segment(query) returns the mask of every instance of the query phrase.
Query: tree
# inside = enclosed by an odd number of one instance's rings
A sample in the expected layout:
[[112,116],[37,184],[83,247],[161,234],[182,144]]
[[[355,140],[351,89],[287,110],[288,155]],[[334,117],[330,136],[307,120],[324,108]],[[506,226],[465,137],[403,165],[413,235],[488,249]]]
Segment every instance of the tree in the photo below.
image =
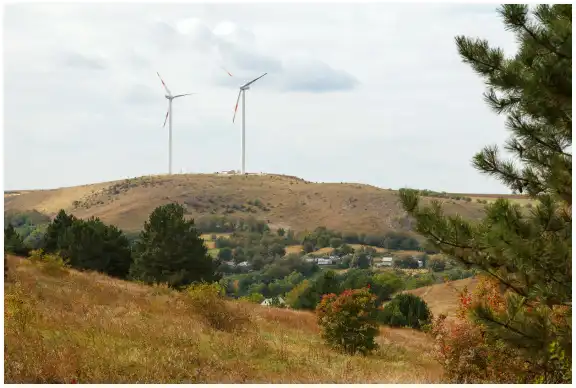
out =
[[438,257],[434,257],[428,260],[428,268],[429,268],[434,272],[441,272],[445,270],[446,264],[445,260],[442,259]]
[[308,241],[305,241],[303,245],[303,251],[306,253],[310,253],[314,251],[315,249],[314,244]]
[[268,254],[271,256],[278,256],[282,257],[286,255],[286,251],[284,247],[281,244],[275,243],[271,245],[268,250]]
[[58,248],[58,241],[59,237],[63,235],[65,230],[70,227],[76,218],[72,215],[68,215],[62,208],[57,215],[47,228],[42,245],[43,249],[47,252],[55,252]]
[[419,297],[411,294],[404,293],[396,295],[389,303],[387,303],[377,317],[381,323],[396,327],[410,327],[416,329],[421,329],[423,325],[429,324],[431,321],[432,315],[425,301]]
[[145,223],[138,242],[134,245],[134,263],[129,271],[133,278],[149,283],[166,283],[172,287],[177,288],[184,287],[194,282],[211,282],[219,280],[219,275],[215,272],[217,265],[208,254],[204,243],[194,225],[194,220],[184,220],[184,209],[180,204],[171,203],[156,208]]
[[409,256],[405,256],[398,257],[394,259],[393,263],[395,267],[407,269],[415,269],[419,267],[419,265],[417,261],[413,258]]
[[58,237],[56,248],[73,268],[84,270],[92,270],[105,273],[114,277],[125,278],[128,274],[132,261],[130,243],[120,230],[114,226],[105,224],[97,218],[91,218],[87,220],[73,219],[71,225],[63,229],[56,229],[61,233]]
[[497,178],[516,193],[525,193],[538,203],[536,207],[524,210],[518,205],[502,199],[487,205],[485,219],[476,223],[466,221],[458,216],[445,216],[439,202],[433,202],[431,207],[422,207],[414,190],[401,190],[400,196],[404,209],[416,220],[416,231],[424,236],[440,251],[465,265],[474,267],[499,282],[502,291],[506,291],[506,308],[496,312],[483,302],[472,310],[471,317],[486,327],[486,335],[492,340],[501,342],[510,348],[519,350],[532,369],[541,371],[542,383],[564,382],[555,371],[555,362],[549,351],[554,346],[571,360],[571,317],[572,269],[571,264],[572,136],[571,31],[572,5],[537,5],[531,13],[527,5],[502,5],[499,11],[506,28],[514,33],[520,43],[518,53],[507,59],[501,49],[491,47],[487,41],[458,36],[456,42],[460,55],[484,80],[488,87],[485,99],[495,112],[507,116],[506,126],[512,133],[504,148],[517,160],[504,160],[495,145],[486,147],[473,157],[473,164],[480,172]]
[[280,227],[277,231],[278,236],[282,237],[284,236],[286,232],[285,229],[281,228]]
[[233,252],[231,248],[227,247],[226,247],[224,248],[223,248],[218,251],[218,259],[219,259],[223,261],[227,261],[231,260]]
[[376,311],[374,302],[376,297],[370,293],[368,288],[354,290],[346,290],[339,295],[329,294],[324,295],[316,310],[319,325],[322,331],[322,336],[328,345],[336,349],[349,354],[354,354],[358,352],[365,355],[378,347],[375,340],[379,330],[377,324],[374,319]]
[[4,230],[4,251],[18,255],[25,255],[28,253],[28,249],[25,246],[22,238],[15,230],[12,224],[8,223],[8,224]]
[[350,265],[351,268],[367,269],[370,268],[371,262],[371,260],[369,256],[365,253],[358,253],[353,256],[352,261]]
[[342,247],[343,240],[340,238],[338,238],[334,237],[336,238],[331,238],[329,242],[331,247],[334,248],[339,248],[341,245]]
[[355,251],[352,247],[346,244],[344,244],[339,247],[340,248],[335,249],[334,253],[337,255],[342,256],[348,255],[349,254],[353,254]]

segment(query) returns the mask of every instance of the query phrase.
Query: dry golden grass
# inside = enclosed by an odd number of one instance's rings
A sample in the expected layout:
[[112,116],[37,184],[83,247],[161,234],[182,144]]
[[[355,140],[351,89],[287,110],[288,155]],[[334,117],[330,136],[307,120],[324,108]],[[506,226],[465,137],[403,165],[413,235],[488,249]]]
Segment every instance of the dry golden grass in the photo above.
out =
[[213,241],[215,240],[211,237],[214,236],[216,237],[216,239],[220,237],[225,238],[229,238],[231,234],[232,233],[204,233],[206,234],[201,234],[201,236],[200,237],[206,241]]
[[135,283],[120,281],[95,273],[82,273],[71,270],[65,275],[56,276],[43,272],[39,264],[9,256],[10,278],[5,287],[5,383],[65,383],[75,379],[82,383],[433,383],[441,381],[441,367],[430,358],[431,343],[424,334],[405,329],[383,329],[379,338],[380,350],[368,357],[342,355],[325,347],[320,338],[314,315],[310,313],[270,308],[244,303],[226,302],[230,313],[249,318],[249,322],[235,331],[220,331],[213,329],[193,307],[186,295],[163,287],[149,287]]
[[[62,208],[81,218],[97,216],[107,223],[115,224],[126,231],[139,231],[152,210],[160,205],[175,201],[186,204],[190,218],[214,214],[244,217],[252,216],[268,221],[270,226],[288,228],[299,231],[312,230],[321,225],[344,232],[370,233],[383,233],[389,230],[400,230],[406,227],[405,213],[398,202],[397,192],[359,184],[313,183],[286,176],[268,175],[231,176],[209,174],[154,176],[77,187],[23,192],[19,195],[5,196],[5,210],[20,211],[35,209],[52,216]],[[483,214],[483,204],[449,200],[445,202],[446,211],[450,214],[458,213],[467,218],[477,218]],[[248,207],[249,211],[237,211],[226,213],[232,205]],[[260,207],[247,204],[257,199],[262,203]],[[423,198],[423,203],[428,203],[432,198]]]
[[477,278],[473,277],[473,278],[462,279],[441,284],[437,284],[412,290],[406,291],[407,292],[421,297],[428,305],[428,306],[434,315],[444,314],[448,317],[454,317],[457,311],[459,300],[458,296],[465,286],[471,291],[475,288],[478,282]]
[[388,251],[388,250],[384,248],[371,246],[360,244],[348,244],[349,246],[355,250],[361,249],[363,247],[369,248],[368,247],[375,249],[377,253],[387,253]]
[[334,248],[330,247],[323,247],[325,248],[321,248],[311,253],[314,255],[327,255],[331,254],[334,250]]
[[285,248],[286,252],[287,255],[292,253],[296,253],[298,254],[303,250],[303,246],[301,245],[290,245],[292,246],[288,246]]

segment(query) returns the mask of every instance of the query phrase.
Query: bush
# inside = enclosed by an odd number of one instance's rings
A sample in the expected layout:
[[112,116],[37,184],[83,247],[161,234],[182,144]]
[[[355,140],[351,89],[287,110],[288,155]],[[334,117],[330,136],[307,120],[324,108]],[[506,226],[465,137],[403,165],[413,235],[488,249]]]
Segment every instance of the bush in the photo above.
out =
[[356,290],[346,290],[339,295],[333,294],[324,295],[316,310],[319,324],[322,330],[322,336],[328,345],[336,349],[349,354],[354,354],[358,352],[364,355],[377,348],[375,338],[378,332],[378,326],[374,319],[376,310],[375,305],[375,296],[371,294],[368,288]]
[[249,317],[247,313],[239,308],[241,306],[235,306],[236,308],[227,305],[224,299],[225,289],[217,283],[198,283],[190,286],[185,290],[191,305],[192,310],[197,314],[203,317],[208,325],[217,330],[226,331],[235,331],[244,328],[249,321]]
[[250,294],[251,295],[241,297],[240,300],[245,301],[252,303],[258,304],[262,303],[265,299],[265,297],[260,293],[254,292]]
[[379,319],[381,323],[396,327],[410,327],[416,329],[420,329],[431,322],[432,315],[427,305],[420,297],[410,294],[405,293],[397,295],[388,303],[384,307],[378,315]]
[[[448,322],[443,315],[434,321],[431,331],[436,343],[435,357],[444,367],[444,375],[452,383],[550,383],[563,384],[571,382],[571,369],[570,360],[554,340],[550,342],[545,354],[529,354],[535,351],[529,348],[516,348],[508,346],[503,340],[494,336],[488,331],[486,325],[479,324],[477,317],[479,307],[488,309],[493,318],[516,307],[509,304],[515,300],[508,295],[503,295],[500,291],[499,283],[495,280],[480,276],[480,281],[472,294],[466,288],[461,292],[456,320]],[[569,328],[570,319],[566,309],[555,310],[549,318],[552,323],[564,320]],[[541,307],[534,305],[525,307],[521,314],[530,319],[531,314]]]
[[428,268],[432,270],[434,272],[441,272],[445,270],[446,264],[445,260],[437,257],[434,257],[428,260]]
[[50,275],[56,276],[57,275],[68,274],[69,265],[67,261],[63,259],[59,254],[52,254],[46,253],[41,249],[30,251],[29,259],[30,259],[32,263],[42,263],[42,271]]

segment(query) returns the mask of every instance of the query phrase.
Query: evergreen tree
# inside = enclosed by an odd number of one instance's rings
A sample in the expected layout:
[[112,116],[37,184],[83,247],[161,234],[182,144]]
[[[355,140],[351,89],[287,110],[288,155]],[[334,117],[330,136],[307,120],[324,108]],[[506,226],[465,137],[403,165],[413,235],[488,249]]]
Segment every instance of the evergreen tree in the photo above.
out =
[[486,147],[474,157],[473,164],[481,172],[498,178],[515,192],[525,193],[539,204],[530,210],[501,199],[487,206],[486,217],[479,223],[468,222],[457,216],[445,216],[438,201],[428,208],[420,207],[417,194],[414,190],[403,190],[400,194],[404,209],[417,221],[416,230],[427,238],[439,250],[466,265],[475,267],[499,281],[503,291],[507,289],[507,310],[499,315],[483,305],[474,310],[474,317],[487,328],[488,335],[521,352],[533,369],[542,372],[543,382],[555,382],[554,358],[549,349],[560,348],[571,360],[571,295],[572,291],[571,242],[572,157],[571,86],[571,5],[538,5],[531,11],[528,5],[502,5],[499,12],[507,29],[514,32],[520,44],[515,56],[507,59],[501,49],[490,47],[486,40],[457,37],[456,42],[460,55],[485,81],[488,87],[485,99],[495,112],[507,116],[507,128],[513,133],[504,148],[515,156],[516,161],[502,159],[496,146]]
[[121,278],[125,278],[128,274],[132,261],[129,241],[123,233],[114,226],[105,224],[97,218],[86,220],[74,219],[70,226],[62,230],[57,242],[57,248],[64,258],[68,259],[70,265],[74,268],[85,270],[92,270],[105,273],[109,275]]
[[175,288],[180,288],[192,283],[201,281],[210,282],[219,280],[219,276],[215,273],[218,263],[209,256],[205,245],[194,225],[194,221],[184,219],[184,209],[181,205],[173,203],[161,206],[154,210],[145,224],[138,241],[134,244],[134,262],[130,270],[131,277],[150,283],[166,283]]
[[28,250],[24,244],[22,237],[16,232],[12,224],[8,222],[8,224],[4,230],[4,251],[18,255],[28,255]]
[[72,215],[68,215],[62,208],[52,222],[49,225],[44,236],[42,245],[43,249],[47,252],[54,252],[59,249],[58,244],[58,239],[63,235],[65,230],[70,227],[76,218]]

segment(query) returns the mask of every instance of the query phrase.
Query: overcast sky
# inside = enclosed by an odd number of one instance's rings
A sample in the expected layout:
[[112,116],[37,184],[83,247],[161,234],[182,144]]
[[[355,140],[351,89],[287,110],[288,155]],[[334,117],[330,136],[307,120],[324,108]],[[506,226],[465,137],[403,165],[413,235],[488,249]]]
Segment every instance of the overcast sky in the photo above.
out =
[[[175,100],[173,107],[174,171],[206,173],[241,168],[241,118],[231,122],[239,84],[268,72],[246,95],[247,171],[295,175],[311,181],[366,183],[385,188],[413,187],[456,192],[509,192],[503,185],[471,168],[471,157],[485,145],[503,142],[508,137],[503,117],[497,117],[483,101],[484,82],[458,56],[453,37],[460,34],[485,38],[512,54],[516,46],[513,35],[505,31],[493,5],[373,4],[290,4],[213,5],[85,4],[18,4],[5,7],[4,40],[4,135],[5,189],[55,188],[167,172],[168,130],[162,126],[168,105],[156,74],[158,70],[173,93],[196,92],[200,94]],[[235,76],[228,76],[222,66]]]

